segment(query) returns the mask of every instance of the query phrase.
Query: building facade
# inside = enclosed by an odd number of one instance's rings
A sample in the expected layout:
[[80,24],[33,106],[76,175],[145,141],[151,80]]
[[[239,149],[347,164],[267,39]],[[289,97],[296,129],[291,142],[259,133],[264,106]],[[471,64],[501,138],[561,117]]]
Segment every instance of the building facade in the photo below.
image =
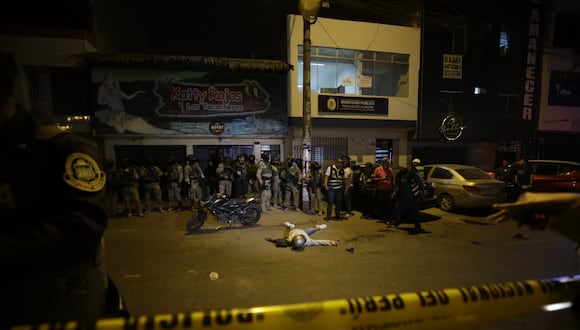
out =
[[[289,75],[288,93],[289,97],[289,126],[287,150],[296,158],[302,155],[303,138],[306,129],[304,121],[304,105],[310,102],[312,146],[311,159],[323,164],[331,164],[337,156],[348,155],[358,163],[370,162],[375,163],[377,159],[386,156],[392,158],[395,165],[407,166],[410,161],[409,140],[416,128],[418,104],[420,53],[420,29],[416,28],[373,23],[338,20],[318,17],[315,23],[305,27],[302,16],[288,15],[288,60],[295,68]],[[305,49],[305,28],[310,36],[310,95],[305,97],[303,82],[305,73],[304,61]]]
[[[555,35],[568,33],[554,29],[557,21],[555,12],[563,9],[552,1],[521,0],[508,2],[492,1],[475,5],[454,1],[444,6],[435,2],[425,2],[421,96],[417,139],[413,141],[412,154],[428,162],[450,162],[471,164],[487,169],[494,169],[504,159],[515,162],[519,157],[564,159],[578,161],[580,130],[572,127],[573,119],[564,122],[562,118],[572,118],[579,108],[572,102],[554,99],[550,102],[550,96],[555,87],[553,72],[566,81],[572,82],[574,74],[564,74],[562,70],[571,70],[574,66],[574,52],[555,49],[551,47]],[[556,127],[560,127],[560,133],[554,134]],[[567,139],[561,135],[562,131],[566,131]],[[565,149],[576,152],[561,152]],[[574,97],[566,96],[568,100]]]
[[[395,165],[407,166],[412,158],[421,158],[424,163],[439,162],[465,163],[488,169],[494,168],[502,159],[515,160],[519,157],[580,160],[579,95],[578,49],[560,40],[574,24],[561,24],[563,14],[575,13],[572,9],[537,0],[519,0],[507,3],[495,1],[473,5],[458,1],[446,2],[424,1],[418,25],[406,26],[319,17],[307,26],[300,15],[287,15],[286,23],[287,61],[186,56],[100,53],[91,38],[84,32],[25,33],[10,31],[2,33],[0,45],[14,52],[29,74],[35,107],[45,122],[56,123],[92,138],[112,161],[127,157],[138,161],[152,155],[161,165],[172,155],[182,160],[192,154],[204,162],[224,156],[234,157],[241,153],[273,158],[302,157],[306,130],[311,133],[311,160],[327,165],[339,156],[348,155],[358,163],[373,162],[385,156],[392,158]],[[310,93],[304,93],[305,73],[309,76]],[[307,70],[304,64],[306,55],[311,65]]]

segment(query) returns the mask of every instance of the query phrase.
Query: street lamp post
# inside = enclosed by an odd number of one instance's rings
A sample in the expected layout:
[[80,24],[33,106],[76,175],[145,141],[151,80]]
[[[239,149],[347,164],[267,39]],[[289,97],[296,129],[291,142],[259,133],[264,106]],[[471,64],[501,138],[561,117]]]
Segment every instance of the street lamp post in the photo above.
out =
[[303,133],[302,156],[302,172],[303,176],[302,193],[302,210],[305,212],[310,212],[310,202],[308,190],[305,180],[310,170],[312,142],[311,97],[311,48],[310,31],[311,19],[315,22],[317,14],[321,4],[321,0],[299,0],[299,8],[302,15],[304,24],[303,33]]

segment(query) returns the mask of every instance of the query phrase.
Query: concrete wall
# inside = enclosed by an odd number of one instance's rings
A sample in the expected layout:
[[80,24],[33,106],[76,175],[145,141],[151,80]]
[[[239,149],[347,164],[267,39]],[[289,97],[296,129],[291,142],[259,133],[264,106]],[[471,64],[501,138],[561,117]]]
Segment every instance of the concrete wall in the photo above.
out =
[[[420,55],[420,28],[414,28],[363,22],[346,21],[323,18],[318,18],[317,22],[311,25],[311,46],[351,49],[410,54],[408,90],[409,97],[389,97],[389,116],[363,116],[367,119],[390,120],[417,120],[419,75]],[[298,63],[298,45],[302,45],[304,40],[303,20],[302,16],[289,15],[287,24],[289,33],[288,56],[288,62],[296,67]],[[289,117],[302,117],[302,112],[303,94],[297,90],[298,80],[298,74],[296,69],[290,72],[289,95]],[[317,102],[312,102],[311,109],[312,117],[333,117],[328,115],[319,115]],[[341,118],[361,118],[361,116],[351,116],[341,115]],[[311,93],[312,100],[316,100],[318,93]]]

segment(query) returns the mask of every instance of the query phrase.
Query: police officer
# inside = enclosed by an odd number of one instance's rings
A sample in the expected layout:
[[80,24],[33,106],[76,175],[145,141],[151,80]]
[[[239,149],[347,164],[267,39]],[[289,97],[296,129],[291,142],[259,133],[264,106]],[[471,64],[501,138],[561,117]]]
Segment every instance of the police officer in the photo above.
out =
[[168,163],[168,169],[166,175],[168,179],[168,198],[169,206],[168,211],[174,211],[172,210],[180,211],[183,206],[183,202],[181,190],[184,179],[183,167],[177,160],[175,156],[170,156]]
[[245,195],[249,192],[249,182],[250,168],[246,158],[246,154],[239,154],[237,160],[232,164],[233,170],[233,197],[237,197]]
[[293,158],[289,157],[287,160],[287,165],[285,169],[281,172],[280,176],[285,185],[284,202],[284,206],[285,210],[297,210],[299,201],[299,192],[298,188],[302,181],[302,173],[296,162]]
[[124,158],[122,162],[122,166],[120,174],[121,178],[121,198],[124,203],[127,217],[132,217],[133,213],[133,210],[136,210],[138,216],[142,217],[144,216],[139,189],[140,177],[137,168],[132,164],[130,162],[128,158]]
[[279,158],[275,158],[271,163],[272,173],[272,203],[273,207],[277,208],[281,208],[283,204],[282,184],[280,176],[280,173],[282,169],[281,164]]
[[271,165],[264,160],[260,160],[257,165],[256,177],[260,187],[261,191],[261,206],[263,211],[271,211],[272,185],[273,175],[273,171]]
[[56,128],[39,125],[28,107],[28,92],[24,87],[24,75],[10,54],[0,53],[0,160],[0,217],[2,224],[0,231],[0,262],[2,269],[0,288],[2,302],[0,328],[5,329],[11,325],[72,320],[83,322],[93,322],[103,315],[106,278],[104,271],[102,238],[108,221],[106,206],[106,175],[103,170],[103,157],[90,143],[74,133],[64,132]]
[[203,197],[202,181],[206,178],[200,166],[200,161],[192,155],[188,155],[187,164],[184,168],[184,178],[186,182],[189,186],[189,195],[191,202],[191,208],[198,208]]
[[163,206],[163,199],[161,187],[161,179],[164,175],[162,170],[158,166],[154,164],[152,157],[148,157],[145,162],[145,163],[141,168],[140,178],[144,183],[144,196],[145,212],[150,213],[153,207],[152,204],[155,204],[156,209],[161,213],[164,213]]
[[311,163],[310,170],[307,175],[305,179],[308,188],[310,204],[309,208],[309,212],[313,214],[322,215],[324,214],[322,207],[323,193],[322,191],[323,187],[323,175],[320,164],[315,161]]
[[232,190],[233,182],[232,184],[233,176],[233,171],[232,162],[230,157],[223,157],[216,170],[216,173],[218,177],[218,189],[219,193],[224,195],[227,197],[232,197]]
[[338,157],[333,165],[326,167],[324,179],[324,187],[327,192],[327,215],[326,220],[331,220],[332,211],[334,205],[335,215],[335,219],[341,220],[345,218],[341,216],[343,198],[344,200],[344,181],[345,177],[344,164],[344,160],[340,157]]

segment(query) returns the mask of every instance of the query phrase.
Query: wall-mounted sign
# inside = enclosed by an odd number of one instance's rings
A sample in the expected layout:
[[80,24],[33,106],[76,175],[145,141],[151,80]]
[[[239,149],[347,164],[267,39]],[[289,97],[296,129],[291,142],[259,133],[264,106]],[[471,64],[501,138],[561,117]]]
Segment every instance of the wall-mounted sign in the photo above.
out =
[[372,76],[360,75],[358,77],[358,87],[363,88],[372,88]]
[[212,134],[217,135],[218,135],[222,134],[225,130],[225,125],[221,122],[218,121],[214,121],[209,124],[209,130]]
[[465,127],[462,121],[457,114],[453,113],[445,113],[438,130],[441,135],[447,140],[452,141],[456,140],[460,138]]
[[462,79],[462,55],[450,54],[443,54],[443,67],[442,78],[453,79]]
[[95,135],[100,136],[116,134],[208,136],[216,135],[209,130],[213,122],[218,121],[228,128],[227,135],[286,135],[288,131],[287,108],[287,93],[286,84],[280,73],[273,73],[258,71],[234,70],[224,74],[221,70],[193,71],[114,67],[93,67],[91,71],[92,108],[95,120],[93,124]]
[[319,113],[330,114],[328,113],[351,114],[379,114],[384,115],[388,114],[388,98],[378,98],[356,97],[352,97],[336,95],[318,95],[318,109]]
[[270,106],[269,97],[268,93],[262,88],[258,82],[247,80],[239,84],[209,85],[181,82],[171,78],[156,83],[156,87],[153,91],[159,98],[159,105],[156,112],[161,116],[166,116],[183,118],[191,117],[234,116],[259,114],[268,110]]

